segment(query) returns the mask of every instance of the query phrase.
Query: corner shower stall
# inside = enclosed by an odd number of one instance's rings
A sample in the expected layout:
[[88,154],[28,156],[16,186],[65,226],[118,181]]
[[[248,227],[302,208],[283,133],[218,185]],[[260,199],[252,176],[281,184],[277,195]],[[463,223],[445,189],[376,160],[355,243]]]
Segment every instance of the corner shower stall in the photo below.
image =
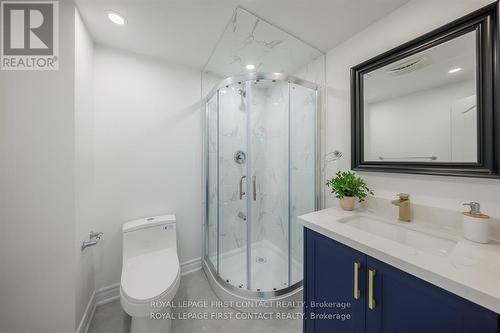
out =
[[318,87],[313,83],[280,73],[250,73],[225,79],[207,95],[205,108],[205,193],[206,199],[204,268],[215,290],[222,299],[276,299],[297,293],[302,285],[303,237],[302,227],[296,221],[297,216],[314,210],[319,206],[318,163]]

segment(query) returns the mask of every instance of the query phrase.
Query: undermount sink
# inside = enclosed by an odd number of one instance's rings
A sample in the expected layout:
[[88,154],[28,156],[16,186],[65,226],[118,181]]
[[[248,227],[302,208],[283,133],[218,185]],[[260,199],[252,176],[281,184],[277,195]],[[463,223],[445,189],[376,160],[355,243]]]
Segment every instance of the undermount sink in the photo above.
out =
[[398,225],[395,223],[381,220],[373,217],[360,215],[349,217],[338,221],[345,224],[367,232],[399,243],[431,254],[442,256],[447,256],[455,246],[457,242],[453,240],[444,238],[410,229],[402,225]]

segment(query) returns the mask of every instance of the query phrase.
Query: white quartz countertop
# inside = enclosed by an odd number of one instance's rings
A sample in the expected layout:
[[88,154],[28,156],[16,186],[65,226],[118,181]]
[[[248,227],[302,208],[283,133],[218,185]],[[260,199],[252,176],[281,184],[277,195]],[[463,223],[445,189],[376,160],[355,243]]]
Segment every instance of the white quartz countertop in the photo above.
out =
[[340,222],[356,215],[370,216],[360,212],[349,212],[334,208],[330,208],[304,215],[298,217],[298,222],[308,228],[352,248],[453,293],[500,314],[500,243],[495,241],[487,244],[479,244],[466,240],[458,233],[437,228],[433,230],[433,223],[409,223],[405,227],[431,234],[448,237],[458,242],[446,256],[441,256],[425,252],[401,243],[378,236],[345,223]]

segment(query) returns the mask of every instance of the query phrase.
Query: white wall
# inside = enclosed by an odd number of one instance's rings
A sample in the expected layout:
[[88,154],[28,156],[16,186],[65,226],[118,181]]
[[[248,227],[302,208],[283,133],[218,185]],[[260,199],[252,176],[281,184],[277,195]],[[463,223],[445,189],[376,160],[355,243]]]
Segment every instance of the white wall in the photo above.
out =
[[[93,42],[77,10],[75,10],[75,128],[75,214],[76,232],[75,244],[76,276],[76,303],[75,314],[76,326],[80,325],[84,313],[95,289],[93,259],[93,252],[95,248],[89,248],[82,252],[80,248],[82,241],[88,239],[89,232],[95,228],[93,222],[93,211],[94,161],[93,156],[94,152],[93,137],[93,57],[94,47]],[[86,323],[82,322],[82,330]]]
[[[458,18],[487,4],[491,0],[459,0],[414,0],[401,7],[329,52],[327,56],[327,93],[326,152],[338,148],[344,152],[344,158],[329,165],[327,177],[332,177],[337,169],[350,169],[350,132],[349,71],[351,67]],[[464,209],[459,205],[463,202],[474,200],[482,203],[485,212],[495,216],[500,216],[500,180],[443,177],[419,175],[361,173],[380,197],[391,198],[398,192],[409,192],[412,196],[412,200],[417,203],[459,210]],[[328,195],[327,206],[337,204],[333,196]]]
[[60,8],[60,44],[60,71],[0,71],[0,306],[0,332],[17,333],[35,332],[44,333],[66,333],[75,331],[75,262],[74,174],[74,6],[72,2],[60,1]]
[[451,117],[452,105],[459,100],[475,94],[475,81],[471,80],[463,82],[450,84],[372,103],[368,103],[365,107],[364,129],[365,133],[365,160],[378,161],[380,156],[385,157],[403,157],[436,156],[438,162],[452,162]]
[[94,53],[95,133],[94,137],[95,155],[95,227],[104,232],[104,238],[96,249],[96,287],[100,288],[120,282],[122,254],[122,223],[131,219],[173,212],[177,215],[179,253],[181,262],[199,258],[201,254],[202,243],[201,232],[202,228],[201,151],[202,133],[200,109],[200,72],[183,66],[169,64],[124,52],[97,46]]

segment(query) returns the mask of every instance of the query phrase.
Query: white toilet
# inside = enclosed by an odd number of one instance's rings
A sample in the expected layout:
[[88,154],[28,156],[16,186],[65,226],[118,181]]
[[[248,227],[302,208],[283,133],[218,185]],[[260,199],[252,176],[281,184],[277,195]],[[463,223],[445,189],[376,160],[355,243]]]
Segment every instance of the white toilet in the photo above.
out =
[[161,215],[127,222],[123,224],[123,264],[121,277],[120,298],[123,310],[132,317],[131,326],[131,333],[169,333],[171,326],[171,319],[167,318],[172,308],[164,305],[172,300],[178,290],[180,278],[180,266],[177,253],[176,230],[176,215]]

